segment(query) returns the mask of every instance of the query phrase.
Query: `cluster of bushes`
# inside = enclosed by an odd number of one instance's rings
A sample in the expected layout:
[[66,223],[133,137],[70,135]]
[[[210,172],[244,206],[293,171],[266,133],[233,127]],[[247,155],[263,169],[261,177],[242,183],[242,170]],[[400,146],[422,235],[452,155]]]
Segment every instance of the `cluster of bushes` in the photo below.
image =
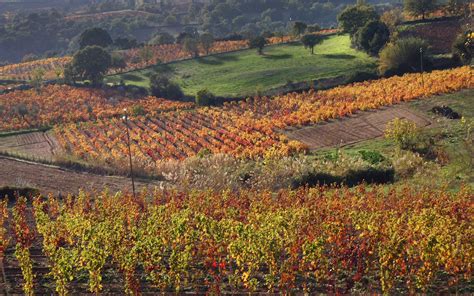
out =
[[[276,190],[286,188],[294,188],[302,186],[314,186],[318,184],[354,186],[363,183],[379,184],[390,183],[401,177],[407,176],[409,171],[412,175],[424,166],[417,162],[405,163],[401,166],[396,158],[401,156],[386,156],[374,151],[361,151],[354,156],[340,151],[324,156],[317,156],[299,155],[291,157],[265,157],[255,160],[242,159],[223,154],[212,154],[208,151],[204,151],[196,156],[182,161],[165,161],[157,166],[157,171],[161,173],[163,178],[179,188],[195,189],[200,188],[212,188],[217,190],[228,189],[238,190],[244,188]],[[400,167],[400,174],[396,169]]]

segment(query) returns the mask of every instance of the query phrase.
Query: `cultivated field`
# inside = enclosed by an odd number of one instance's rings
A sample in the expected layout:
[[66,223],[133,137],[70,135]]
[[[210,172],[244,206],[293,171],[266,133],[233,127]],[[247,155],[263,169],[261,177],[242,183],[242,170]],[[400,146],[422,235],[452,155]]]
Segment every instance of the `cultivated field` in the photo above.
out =
[[354,143],[383,136],[386,129],[387,124],[396,118],[405,119],[412,121],[420,128],[424,127],[430,124],[429,118],[412,110],[405,105],[398,105],[374,110],[361,112],[341,119],[333,120],[305,128],[285,131],[285,135],[290,139],[304,143],[310,149],[314,149],[337,146],[343,146]]
[[226,104],[222,107],[200,108],[188,111],[165,112],[153,117],[141,116],[132,119],[127,123],[117,119],[60,126],[55,129],[60,142],[66,150],[79,157],[87,160],[100,159],[107,163],[118,163],[121,167],[124,163],[127,149],[125,138],[127,125],[131,132],[132,150],[136,161],[143,166],[153,170],[157,162],[168,159],[182,159],[197,154],[204,149],[217,153],[221,152],[239,156],[254,158],[272,152],[281,155],[290,155],[299,151],[304,151],[307,147],[300,142],[293,141],[279,131],[286,129],[303,127],[350,115],[358,111],[369,110],[435,95],[472,87],[473,77],[469,67],[455,69],[424,74],[423,81],[419,74],[407,74],[402,77],[395,77],[339,87],[325,91],[296,93],[270,98],[264,97]]
[[37,198],[30,207],[23,197],[8,211],[6,202],[0,202],[0,253],[2,268],[0,291],[14,295],[26,290],[41,294],[63,293],[130,294],[166,292],[237,293],[242,291],[282,293],[303,290],[310,293],[373,294],[398,292],[443,293],[468,293],[474,253],[472,242],[472,191],[466,188],[453,192],[426,187],[421,189],[405,187],[360,186],[354,189],[306,188],[293,191],[284,189],[278,193],[249,191],[216,193],[210,192],[151,194],[134,198],[130,195],[100,194],[79,194],[76,199]]
[[[100,192],[106,188],[114,193],[119,191],[128,192],[132,192],[132,186],[129,178],[116,176],[108,176],[70,170],[57,167],[30,162],[12,159],[7,157],[0,156],[0,165],[2,168],[2,174],[0,180],[0,187],[33,188],[38,189],[41,194],[47,195],[51,193],[57,195],[67,196],[69,194],[77,195],[81,189],[87,188],[88,191],[95,191]],[[146,189],[152,192],[156,188],[160,188],[164,185],[159,181],[141,180],[136,180],[136,185],[138,192]]]
[[19,156],[39,160],[53,161],[55,155],[60,154],[62,149],[54,136],[51,132],[33,132],[16,135],[7,136],[0,138],[0,153],[6,153],[15,156]]

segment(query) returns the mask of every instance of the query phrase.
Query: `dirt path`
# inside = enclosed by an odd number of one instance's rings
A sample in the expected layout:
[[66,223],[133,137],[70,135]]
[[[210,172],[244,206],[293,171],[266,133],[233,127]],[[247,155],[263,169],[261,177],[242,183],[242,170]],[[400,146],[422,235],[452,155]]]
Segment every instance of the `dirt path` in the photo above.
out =
[[352,116],[334,120],[316,125],[295,130],[285,131],[284,133],[291,139],[300,141],[306,144],[311,149],[315,149],[340,145],[342,146],[355,143],[362,141],[379,137],[383,135],[387,123],[396,118],[404,118],[414,122],[420,127],[430,126],[431,122],[427,117],[416,112],[410,109],[405,105],[398,105],[379,109],[357,113]]
[[[38,189],[43,194],[51,193],[64,195],[69,193],[76,194],[80,189],[84,189],[88,191],[101,191],[108,187],[112,192],[123,191],[131,192],[131,182],[129,178],[112,176],[104,176],[87,173],[76,172],[56,167],[39,164],[35,163],[20,161],[0,156],[0,187],[7,186],[30,187]],[[137,190],[142,191],[145,187],[149,190],[153,190],[164,183],[157,181],[138,180],[136,183]]]

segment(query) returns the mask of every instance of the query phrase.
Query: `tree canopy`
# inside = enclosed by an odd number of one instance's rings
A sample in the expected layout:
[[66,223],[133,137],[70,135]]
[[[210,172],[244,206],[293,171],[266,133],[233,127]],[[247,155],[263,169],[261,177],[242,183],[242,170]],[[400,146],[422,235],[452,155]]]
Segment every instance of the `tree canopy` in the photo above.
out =
[[65,76],[68,75],[68,78],[74,80],[78,79],[81,80],[90,80],[92,84],[96,85],[101,83],[104,76],[108,70],[111,66],[112,62],[111,55],[105,50],[101,47],[97,46],[88,46],[83,49],[79,50],[74,56],[70,64],[65,71]]
[[377,55],[383,46],[389,41],[390,37],[390,31],[387,25],[379,21],[369,21],[366,25],[359,29],[355,35],[354,42],[357,47],[362,50],[373,56]]
[[87,46],[95,46],[106,47],[112,44],[113,42],[112,38],[111,37],[108,32],[103,29],[99,28],[93,28],[85,30],[80,36],[79,39],[79,45],[81,49],[86,47]]
[[425,19],[426,15],[431,12],[435,10],[437,7],[437,0],[404,0],[404,7],[405,11],[416,17],[422,16],[422,19]]
[[379,20],[380,18],[376,11],[375,11],[374,7],[364,4],[357,4],[359,5],[350,6],[345,9],[342,13],[338,15],[338,22],[341,29],[346,33],[348,33],[352,36],[362,27],[367,23],[374,20]]
[[323,42],[323,38],[320,36],[319,36],[312,34],[306,34],[308,35],[304,35],[301,39],[301,43],[302,42],[305,48],[310,48],[311,52],[311,54],[314,54],[314,47],[318,44],[322,43]]
[[261,54],[263,53],[263,49],[265,46],[267,42],[265,38],[261,36],[257,36],[259,37],[252,38],[249,42],[249,44],[251,48],[255,48],[257,49],[259,54]]

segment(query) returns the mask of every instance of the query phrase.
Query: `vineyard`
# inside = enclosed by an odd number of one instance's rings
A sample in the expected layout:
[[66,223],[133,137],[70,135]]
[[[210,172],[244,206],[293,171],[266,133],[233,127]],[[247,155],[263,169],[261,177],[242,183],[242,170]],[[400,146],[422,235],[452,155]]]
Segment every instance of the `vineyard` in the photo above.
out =
[[180,109],[192,108],[193,104],[189,103],[170,101],[153,97],[149,97],[138,99],[126,98],[118,91],[106,91],[98,89],[84,88],[76,88],[68,86],[51,85],[42,88],[39,94],[36,90],[18,91],[0,95],[0,131],[17,130],[49,126],[60,123],[86,121],[119,116],[124,113],[123,108],[133,109],[138,107],[148,114],[153,115],[166,111]]
[[455,41],[456,37],[462,30],[461,23],[457,20],[452,21],[434,22],[429,23],[425,23],[409,26],[401,32],[401,37],[410,36],[418,37],[427,40],[431,47],[432,52],[438,54],[451,52],[453,42]]
[[45,71],[44,75],[44,79],[48,80],[51,79],[56,79],[62,76],[63,69],[66,64],[70,62],[71,58],[69,57],[65,57],[61,58],[55,58],[43,59],[30,62],[15,64],[8,65],[0,67],[0,80],[17,80],[26,81],[31,80],[33,71],[36,69],[42,69]]
[[157,115],[133,117],[128,122],[118,119],[64,125],[56,127],[56,135],[67,151],[88,160],[101,159],[108,163],[122,163],[127,150],[126,131],[128,126],[132,141],[132,151],[137,162],[151,169],[159,161],[169,159],[181,159],[195,155],[205,149],[215,153],[224,153],[251,158],[268,154],[288,155],[305,150],[305,146],[282,135],[281,131],[288,128],[312,125],[323,121],[350,115],[358,111],[369,110],[444,93],[448,93],[473,86],[473,77],[469,66],[452,70],[438,71],[424,74],[422,79],[421,74],[407,74],[402,77],[395,77],[343,86],[328,90],[316,92],[312,90],[304,93],[293,93],[272,98],[264,97],[249,98],[245,101],[227,103],[223,107],[197,108],[190,111],[182,110],[161,113]]
[[127,294],[198,291],[212,293],[253,291],[264,292],[285,292],[300,291],[336,294],[397,293],[472,293],[472,264],[474,257],[472,219],[474,214],[472,206],[473,192],[465,187],[455,193],[441,189],[392,188],[359,186],[353,189],[313,188],[293,191],[283,190],[278,193],[249,191],[216,193],[210,192],[179,193],[171,192],[138,196],[101,194],[95,196],[84,193],[61,200],[52,197],[35,199],[30,209],[24,197],[8,210],[6,201],[0,203],[0,253],[6,273],[5,288],[11,294],[49,294],[56,292],[61,295],[90,292],[94,293]]

